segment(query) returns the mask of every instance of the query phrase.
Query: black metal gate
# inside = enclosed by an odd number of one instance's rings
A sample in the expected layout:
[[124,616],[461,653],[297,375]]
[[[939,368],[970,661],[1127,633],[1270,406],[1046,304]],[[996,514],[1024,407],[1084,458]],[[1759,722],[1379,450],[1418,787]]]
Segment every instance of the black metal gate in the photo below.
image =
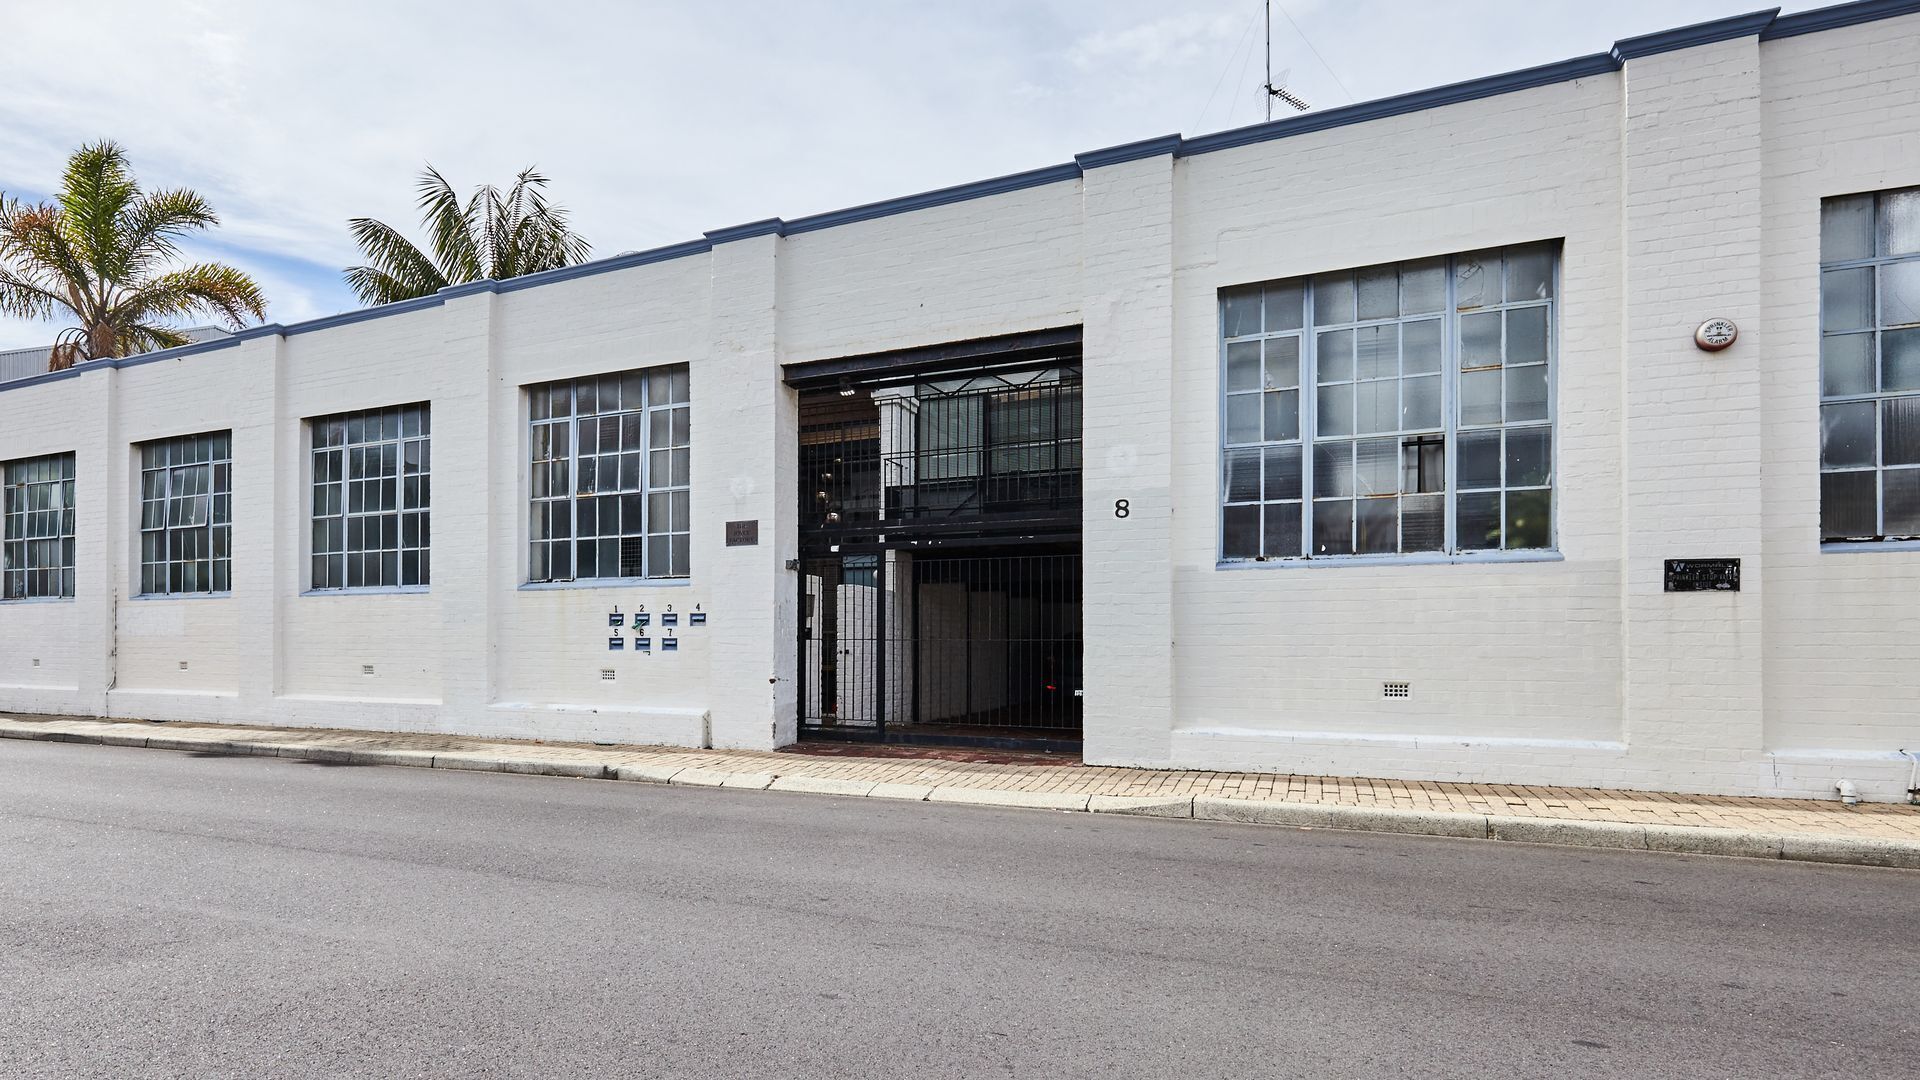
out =
[[1082,691],[1081,569],[1078,550],[1012,554],[961,554],[931,550],[882,549],[807,558],[801,563],[801,721],[807,735],[912,742],[1066,747],[1080,738]]
[[1081,730],[1081,382],[1076,357],[1030,367],[850,381],[801,395],[799,710],[802,734],[826,738],[1077,749]]

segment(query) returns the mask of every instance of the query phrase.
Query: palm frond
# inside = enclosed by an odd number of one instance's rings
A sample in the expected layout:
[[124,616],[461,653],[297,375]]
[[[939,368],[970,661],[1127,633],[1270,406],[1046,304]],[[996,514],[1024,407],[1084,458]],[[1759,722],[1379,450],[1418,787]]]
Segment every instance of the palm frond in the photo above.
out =
[[218,225],[219,220],[208,201],[198,194],[186,188],[150,193],[135,200],[125,208],[118,223],[121,248],[124,252],[129,277],[178,256],[177,238]]
[[368,264],[346,271],[348,282],[362,302],[372,304],[388,303],[431,294],[451,283],[434,261],[392,227],[375,219],[357,218],[350,221],[350,229]]
[[84,146],[69,158],[57,199],[61,212],[62,231],[69,245],[97,280],[116,281],[124,279],[127,270],[117,222],[125,207],[139,197],[139,188],[129,172],[124,151],[115,143],[105,140]]
[[428,227],[430,247],[442,277],[450,284],[478,280],[484,273],[484,262],[475,245],[476,238],[471,203],[464,206],[448,182],[429,163],[418,181],[419,200],[423,223]]
[[216,263],[201,263],[154,276],[141,288],[125,297],[116,307],[112,321],[123,337],[136,329],[144,333],[163,329],[156,320],[203,314],[213,314],[235,330],[245,327],[249,318],[259,320],[265,315],[265,299],[256,282],[236,268]]

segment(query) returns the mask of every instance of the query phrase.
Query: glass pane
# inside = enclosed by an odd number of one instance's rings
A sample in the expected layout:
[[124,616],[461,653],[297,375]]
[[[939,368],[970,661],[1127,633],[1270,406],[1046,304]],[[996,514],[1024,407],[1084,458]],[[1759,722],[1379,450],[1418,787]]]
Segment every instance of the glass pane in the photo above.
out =
[[1487,312],[1461,316],[1460,321],[1461,346],[1460,361],[1462,370],[1499,365],[1502,361],[1501,348],[1501,327],[1502,315],[1498,312]]
[[1879,231],[1881,243],[1880,249],[1883,254],[1896,255],[1920,252],[1920,189],[1881,194],[1879,204]]
[[1353,331],[1337,331],[1318,334],[1316,358],[1318,381],[1322,383],[1345,381],[1353,378]]
[[1318,388],[1316,403],[1316,433],[1321,436],[1338,436],[1354,434],[1354,387],[1350,384],[1333,385]]
[[1527,367],[1509,368],[1505,370],[1506,402],[1505,417],[1508,422],[1546,419],[1548,412],[1547,365],[1532,365]]
[[[1823,396],[1838,396],[1871,393],[1874,389],[1872,354],[1874,336],[1870,333],[1826,336],[1822,339],[1821,376]],[[1898,331],[1883,335],[1883,348],[1890,346],[1896,334],[1905,335],[1920,334],[1920,331]],[[1916,361],[1920,361],[1920,337],[1915,337],[1913,343]],[[1920,362],[1913,365],[1915,375],[1920,377]]]
[[1296,445],[1277,447],[1265,449],[1264,497],[1268,499],[1298,499],[1303,496],[1302,483],[1302,448]]
[[1508,302],[1520,302],[1550,298],[1552,294],[1553,251],[1551,245],[1531,245],[1506,249],[1505,254],[1507,281],[1506,298]]
[[1827,271],[1822,274],[1822,329],[1827,332],[1869,328],[1874,325],[1872,296],[1873,278],[1870,266],[1843,270]]
[[1298,556],[1301,552],[1301,505],[1297,503],[1278,504],[1270,503],[1264,507],[1264,522],[1263,553],[1270,558]]
[[1392,553],[1398,550],[1398,499],[1392,498],[1360,499],[1356,505],[1356,552],[1364,554]]
[[1406,552],[1428,552],[1441,550],[1444,540],[1444,495],[1411,495],[1400,499],[1401,535],[1400,550]]
[[1399,328],[1395,323],[1361,328],[1355,331],[1355,377],[1361,379],[1392,377],[1399,374],[1398,347]]
[[1261,507],[1256,504],[1244,506],[1228,506],[1223,508],[1222,521],[1222,556],[1227,559],[1250,559],[1259,555]]
[[1501,542],[1502,526],[1500,493],[1459,494],[1456,509],[1456,531],[1459,548],[1463,550],[1499,549]]
[[[1260,441],[1262,428],[1261,405],[1261,394],[1244,394],[1227,397],[1227,428],[1226,441],[1231,444],[1247,443]],[[655,485],[663,485],[666,478],[659,476],[656,468]]]
[[1546,362],[1548,353],[1548,315],[1546,307],[1530,307],[1506,311],[1506,342],[1505,363],[1512,365]]
[[1313,542],[1312,553],[1316,555],[1352,554],[1353,502],[1346,500],[1332,501],[1316,501],[1313,505]]
[[1265,371],[1264,384],[1267,389],[1283,389],[1299,386],[1299,365],[1300,339],[1295,337],[1269,339],[1264,342],[1265,356]]
[[1499,302],[1502,295],[1500,258],[1497,250],[1458,256],[1455,260],[1454,274],[1455,284],[1455,302],[1457,310],[1468,311]]
[[[1225,336],[1231,338],[1260,333],[1260,293],[1256,290],[1232,293],[1223,296]],[[661,403],[657,398],[655,404]]]
[[1407,374],[1415,374],[1437,372],[1441,370],[1441,353],[1442,323],[1439,319],[1402,324],[1402,371]]
[[1391,266],[1362,269],[1356,273],[1357,315],[1359,320],[1369,320],[1395,318],[1399,315],[1399,285],[1397,269]]
[[[1230,343],[1226,348],[1226,388],[1229,392],[1259,389],[1261,382],[1261,343],[1256,340]],[[656,443],[668,434],[668,415],[662,411],[654,413]]]
[[1360,440],[1355,445],[1355,493],[1362,496],[1391,495],[1400,491],[1401,442],[1396,438]]
[[1873,537],[1878,534],[1876,499],[1876,474],[1870,471],[1840,473],[1826,473],[1821,475],[1821,531],[1823,539],[1849,539]]
[[1399,490],[1403,493],[1438,493],[1446,491],[1446,476],[1445,441],[1440,435],[1407,437],[1401,444],[1401,472]]
[[1367,434],[1399,430],[1398,379],[1355,384],[1354,388],[1356,407],[1356,433]]
[[1350,496],[1354,493],[1353,444],[1348,442],[1335,442],[1316,445],[1314,449],[1313,465],[1314,473],[1314,493],[1317,497],[1340,496]]
[[1402,264],[1400,271],[1402,313],[1409,315],[1439,312],[1444,306],[1445,284],[1444,261],[1437,258]]
[[1871,194],[1824,200],[1822,205],[1821,220],[1821,261],[1827,263],[1869,258],[1874,254],[1874,198]]
[[1881,465],[1920,464],[1920,396],[1886,400],[1882,402]]
[[1298,280],[1268,286],[1265,291],[1264,307],[1266,332],[1300,329],[1303,325],[1304,284]]
[[[1262,453],[1259,449],[1229,450],[1225,457],[1225,499],[1229,502],[1250,502],[1259,500],[1261,496],[1261,469]],[[666,524],[655,519],[656,531],[664,529]]]
[[1489,488],[1499,487],[1501,483],[1501,432],[1497,430],[1461,432],[1456,440],[1458,446],[1456,469],[1458,486],[1462,489]]
[[1438,375],[1404,379],[1400,384],[1402,402],[1400,428],[1404,430],[1416,430],[1439,427],[1441,422],[1441,381]]
[[1299,436],[1299,392],[1295,390],[1270,391],[1264,394],[1264,428],[1266,441],[1279,441],[1295,439]]
[[1547,428],[1509,429],[1506,434],[1506,485],[1510,487],[1544,486],[1551,482],[1551,431]]
[[1506,498],[1505,546],[1508,550],[1546,548],[1551,545],[1550,511],[1551,507],[1551,492],[1546,490],[1508,491]]
[[1884,534],[1890,537],[1909,538],[1920,534],[1920,469],[1893,469],[1882,473],[1883,496]]
[[1920,323],[1920,260],[1882,265],[1880,281],[1881,295],[1880,326],[1898,326]]
[[[1880,335],[1881,357],[1881,376],[1880,389],[1889,391],[1920,389],[1920,329],[1885,331]],[[1859,352],[1870,354],[1872,335],[1856,335],[1843,339],[1827,338],[1823,344],[1839,340],[1851,341],[1857,337],[1860,343],[1855,349]],[[1870,358],[1867,362],[1866,391],[1872,390]],[[1865,391],[1849,390],[1835,392],[1856,393]]]
[[1874,402],[1852,402],[1823,405],[1821,409],[1822,435],[1822,465],[1829,467],[1868,466],[1874,464],[1875,434]]
[[1352,273],[1343,273],[1317,276],[1313,281],[1314,293],[1314,321],[1316,326],[1354,322],[1354,291]]
[[1501,422],[1501,372],[1497,370],[1462,373],[1459,382],[1459,423],[1467,425],[1492,424]]

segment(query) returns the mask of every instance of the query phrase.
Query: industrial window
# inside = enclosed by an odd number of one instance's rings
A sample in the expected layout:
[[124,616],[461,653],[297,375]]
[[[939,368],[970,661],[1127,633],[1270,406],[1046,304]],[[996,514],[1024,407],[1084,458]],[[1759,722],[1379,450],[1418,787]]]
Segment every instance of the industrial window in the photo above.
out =
[[218,432],[141,444],[140,593],[144,595],[223,593],[231,589],[231,432]]
[[9,462],[0,467],[0,525],[0,599],[74,597],[75,557],[75,455],[65,454]]
[[531,446],[530,581],[538,582],[575,580],[686,577],[689,571],[689,372],[684,365],[559,382],[530,388]]
[[1222,559],[1231,560],[1543,549],[1552,547],[1552,377],[1558,244],[1542,243],[1344,271],[1225,291],[1222,295],[1223,410]]
[[1821,208],[1821,536],[1828,543],[1920,538],[1920,188],[1826,199]]
[[312,461],[311,588],[317,590],[422,586],[430,584],[431,509],[430,408],[424,403],[312,420]]

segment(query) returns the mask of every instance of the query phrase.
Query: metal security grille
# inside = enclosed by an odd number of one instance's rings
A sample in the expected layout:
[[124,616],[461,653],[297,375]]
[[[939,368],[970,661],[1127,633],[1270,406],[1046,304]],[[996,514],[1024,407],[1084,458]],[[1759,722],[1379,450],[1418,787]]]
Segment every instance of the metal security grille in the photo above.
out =
[[990,555],[894,550],[856,552],[803,559],[801,569],[801,721],[808,734],[892,741],[1037,744],[1078,741],[1081,728],[1081,572],[1078,551],[1064,549],[1044,554]]

